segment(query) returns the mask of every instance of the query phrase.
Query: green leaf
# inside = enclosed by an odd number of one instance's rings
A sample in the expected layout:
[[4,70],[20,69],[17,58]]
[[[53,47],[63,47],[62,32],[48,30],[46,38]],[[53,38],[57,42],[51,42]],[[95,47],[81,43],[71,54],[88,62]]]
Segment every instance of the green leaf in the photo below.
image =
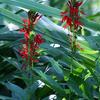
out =
[[[19,98],[19,100],[27,100],[26,95],[26,93],[23,89],[16,85],[9,82],[8,83],[4,83],[4,84],[8,89],[12,91],[12,96],[16,97],[15,98]],[[18,99],[16,99],[16,100],[17,100]]]
[[85,81],[82,86],[83,86],[83,90],[82,90],[84,94],[88,99],[89,100],[94,100],[93,97],[93,85],[90,85],[92,84],[88,81]]
[[58,75],[60,75],[60,77],[64,78],[64,75],[62,70],[61,67],[60,69],[61,65],[57,63],[59,62],[57,62],[52,58],[50,59],[49,60],[52,66]]
[[70,75],[70,77],[68,81],[67,82],[68,85],[71,90],[77,94],[77,95],[82,96],[82,92],[80,88],[79,89],[79,85],[81,85],[83,81],[82,80],[81,78],[73,75]]
[[80,7],[80,8],[85,6],[89,0],[82,0],[83,2],[81,6]]
[[12,12],[7,10],[3,8],[0,8],[0,14],[1,14],[6,18],[15,23],[19,25],[22,24],[22,21],[20,16],[12,13]]
[[41,71],[34,68],[33,70],[39,75],[44,83],[45,83],[57,92],[61,94],[62,95],[66,95],[66,94],[63,88],[61,88],[61,86],[49,76],[44,73]]
[[100,35],[96,36],[89,36],[85,37],[86,41],[88,42],[92,49],[97,50],[99,50],[100,48],[100,43],[99,45],[100,41]]
[[14,41],[20,39],[24,37],[24,34],[20,34],[16,31],[5,31],[7,32],[2,32],[0,35],[0,42],[1,40],[4,41]]
[[0,95],[0,99],[3,100],[14,100],[10,97]]
[[97,12],[96,14],[88,16],[87,18],[92,20],[93,19],[98,18],[96,17],[100,17],[100,12]]
[[28,1],[26,0],[27,1],[23,0],[7,0],[9,1],[5,0],[0,0],[0,2],[2,2],[12,5],[19,6],[24,8],[33,10],[34,12],[34,10],[44,14],[45,15],[52,16],[59,17],[60,10],[56,9],[58,8],[53,8],[49,6],[43,5],[39,3],[29,0]]
[[16,61],[16,59],[12,58],[10,59],[3,57],[4,61],[10,62],[8,63],[12,65],[15,67],[19,70],[21,70],[21,64]]
[[97,23],[89,20],[83,17],[81,18],[81,22],[84,24],[82,25],[92,30],[99,31],[100,31],[100,24]]
[[35,100],[35,93],[39,86],[39,83],[37,81],[35,82],[30,86],[25,89],[25,92],[26,90],[28,100],[31,100],[33,97],[34,99]]

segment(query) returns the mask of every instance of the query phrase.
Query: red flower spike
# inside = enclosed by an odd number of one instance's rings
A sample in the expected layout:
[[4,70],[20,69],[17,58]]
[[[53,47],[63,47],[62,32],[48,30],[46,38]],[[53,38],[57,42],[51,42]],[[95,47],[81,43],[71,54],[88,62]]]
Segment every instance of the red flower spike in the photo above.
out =
[[43,43],[45,41],[42,39],[42,35],[41,34],[37,34],[34,38],[34,41],[39,45]]
[[62,22],[66,21],[68,17],[66,16],[62,18],[61,22]]
[[64,28],[67,28],[69,25],[71,28],[72,24],[72,19],[70,17],[66,17],[66,25],[65,23]]
[[61,16],[68,14],[68,12],[66,10],[65,12],[61,12]]
[[29,35],[26,31],[24,35],[24,36],[27,41],[29,39]]
[[72,24],[72,18],[68,17],[67,22],[67,23],[70,27]]
[[[41,34],[37,34],[34,38],[33,42],[32,42],[29,44],[28,45],[29,41],[25,41],[27,40],[21,42],[24,44],[22,50],[18,51],[20,52],[20,56],[28,62],[29,58],[30,60],[30,64],[38,62],[38,58],[36,58],[40,56],[40,55],[36,50],[40,49],[39,48],[39,45],[43,43],[45,41],[42,39],[42,35]],[[29,45],[31,46],[28,46]]]
[[32,59],[32,61],[36,63],[40,61],[36,59]]
[[45,41],[42,39],[42,35],[41,34],[37,34],[32,38],[34,38],[33,41],[30,41],[30,35],[31,31],[34,26],[38,21],[41,17],[40,14],[39,16],[37,12],[35,15],[30,14],[33,16],[31,16],[27,19],[23,19],[23,28],[22,28],[18,31],[23,32],[24,32],[24,36],[25,40],[21,41],[23,45],[22,49],[20,51],[19,49],[20,55],[23,59],[24,60],[31,65],[33,63],[39,62],[38,57],[41,55],[36,51],[39,49],[39,45],[43,43]]
[[25,32],[25,30],[23,28],[18,31],[22,32]]
[[77,29],[79,25],[80,26],[83,24],[77,20],[74,20],[74,28]]
[[74,28],[75,29],[79,29],[77,28],[83,24],[79,21],[80,17],[79,14],[83,12],[78,10],[80,9],[79,8],[82,4],[82,2],[78,2],[78,1],[73,4],[73,1],[71,0],[69,0],[67,4],[69,9],[69,11],[68,12],[64,11],[66,12],[61,12],[62,20],[62,22],[66,22],[66,25],[65,23],[64,28],[68,27],[69,25],[71,29],[73,24]]
[[76,2],[75,6],[77,7],[81,6],[83,2]]
[[22,19],[23,23],[27,23],[28,21],[28,19]]

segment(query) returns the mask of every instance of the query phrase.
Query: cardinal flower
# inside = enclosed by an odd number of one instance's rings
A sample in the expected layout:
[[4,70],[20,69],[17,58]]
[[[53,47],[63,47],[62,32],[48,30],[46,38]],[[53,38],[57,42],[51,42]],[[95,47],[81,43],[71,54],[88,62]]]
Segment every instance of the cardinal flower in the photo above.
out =
[[41,34],[37,34],[34,38],[34,41],[39,45],[43,43],[45,41],[42,39],[42,35]]
[[[22,42],[22,48],[23,49],[19,50],[20,55],[23,59],[25,62],[26,63],[30,65],[33,63],[38,62],[38,58],[40,55],[38,52],[38,51],[40,48],[40,43],[41,45],[44,41],[41,34],[34,34],[33,38],[32,36],[32,41],[30,37],[31,36],[32,30],[34,27],[34,26],[38,21],[41,17],[42,16],[37,13],[35,13],[29,12],[28,14],[29,18],[27,19],[23,19],[23,28],[19,29],[21,30],[19,31],[24,33],[24,40],[20,42]],[[26,65],[25,63],[24,65]]]
[[34,37],[33,41],[29,42],[30,41],[25,41],[23,42],[23,46],[21,50],[20,51],[20,55],[26,62],[30,62],[30,64],[35,63],[33,62],[38,62],[38,58],[40,55],[37,51],[41,48],[39,47],[41,43],[42,44],[44,41],[44,39],[43,39],[41,34],[36,34]]
[[79,11],[79,8],[82,4],[82,2],[77,1],[73,3],[72,0],[69,0],[67,4],[68,6],[68,11],[61,12],[62,19],[62,23],[63,22],[67,23],[64,25],[64,28],[67,28],[69,26],[71,29],[73,25],[74,27],[74,29],[79,29],[77,28],[83,24],[80,22],[80,13],[83,11]]
[[27,41],[29,39],[30,29],[31,31],[30,26],[31,24],[29,19],[23,19],[23,28],[20,29],[20,32],[24,32],[24,36]]

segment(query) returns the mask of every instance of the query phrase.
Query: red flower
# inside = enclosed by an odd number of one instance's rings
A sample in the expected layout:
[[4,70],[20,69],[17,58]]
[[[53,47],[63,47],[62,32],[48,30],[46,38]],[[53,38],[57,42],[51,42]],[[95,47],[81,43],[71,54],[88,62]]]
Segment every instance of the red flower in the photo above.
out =
[[29,19],[23,19],[23,25],[24,27],[20,29],[20,32],[24,32],[24,36],[27,41],[29,39],[30,29],[31,31],[30,26],[31,24]]
[[66,12],[61,12],[62,20],[62,22],[66,22],[66,25],[65,23],[64,28],[68,27],[69,25],[71,29],[73,24],[74,28],[75,29],[79,29],[77,28],[83,24],[79,21],[80,17],[79,14],[83,11],[79,11],[79,8],[82,4],[82,2],[78,2],[78,1],[74,3],[72,3],[72,0],[69,0],[67,4],[69,9],[68,8],[68,12],[64,11]]
[[74,22],[74,28],[77,29],[78,27],[79,26],[83,24],[78,20],[74,20],[73,24]]
[[38,57],[41,55],[36,51],[39,49],[39,45],[43,43],[45,41],[42,39],[42,35],[41,34],[37,34],[33,37],[33,41],[30,41],[30,34],[32,30],[32,29],[37,22],[41,17],[41,16],[36,13],[35,15],[31,14],[30,15],[28,19],[23,19],[23,28],[20,29],[20,32],[24,32],[24,36],[25,40],[23,41],[21,41],[23,45],[22,49],[20,50],[19,51],[20,55],[23,59],[24,61],[25,59],[26,63],[30,64],[30,65],[35,62],[38,62]]
[[81,6],[83,2],[76,2],[75,6],[77,7]]
[[39,45],[43,43],[45,41],[42,39],[42,35],[40,34],[36,34],[36,36],[34,38],[34,42],[35,42]]
[[27,63],[29,60],[30,64],[37,62],[38,62],[38,57],[41,55],[36,51],[39,49],[39,45],[43,43],[44,41],[41,34],[36,34],[34,37],[33,41],[31,42],[24,40],[26,41],[22,41],[23,45],[23,46],[22,50],[18,51],[20,52],[20,55]]
[[28,60],[28,48],[25,44],[25,46],[23,46],[22,50],[19,50],[20,54],[20,56],[26,60]]

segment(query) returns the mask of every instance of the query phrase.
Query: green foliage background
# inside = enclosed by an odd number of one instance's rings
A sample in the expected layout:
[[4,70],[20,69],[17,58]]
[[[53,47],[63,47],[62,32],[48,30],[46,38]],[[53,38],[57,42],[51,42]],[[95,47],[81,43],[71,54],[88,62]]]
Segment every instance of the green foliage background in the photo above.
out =
[[[99,0],[84,0],[82,5],[80,9],[82,9],[86,14],[82,16],[81,21],[84,25],[79,31],[77,40],[82,48],[84,48],[84,51],[77,50],[79,51],[74,55],[71,53],[69,37],[69,31],[62,28],[60,20],[61,21],[60,12],[66,9],[66,2],[69,0],[0,0],[0,99],[3,100],[49,100],[51,95],[55,95],[54,99],[50,100],[100,100],[100,4]],[[18,54],[18,47],[20,44],[20,40],[23,39],[23,34],[19,34],[18,30],[20,28],[22,27],[22,18],[27,18],[27,10],[31,10],[36,11],[42,14],[43,16],[36,26],[33,31],[43,34],[46,42],[40,46],[45,49],[46,55],[40,58],[40,62],[35,67],[31,69],[32,74],[29,79],[27,76],[30,73],[24,72],[21,68],[22,64],[21,62],[21,58]],[[9,28],[12,23],[17,25],[18,29]],[[57,43],[61,46],[55,47]],[[42,82],[43,86],[40,86]]]

